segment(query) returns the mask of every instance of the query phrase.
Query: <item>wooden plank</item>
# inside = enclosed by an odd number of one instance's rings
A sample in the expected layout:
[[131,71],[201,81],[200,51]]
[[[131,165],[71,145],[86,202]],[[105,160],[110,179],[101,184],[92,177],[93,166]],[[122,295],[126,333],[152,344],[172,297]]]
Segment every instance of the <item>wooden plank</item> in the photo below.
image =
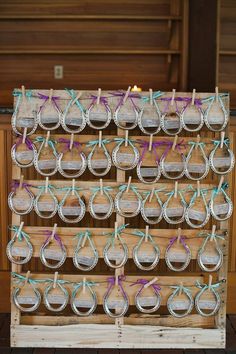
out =
[[[18,325],[12,326],[12,340],[11,345],[20,347],[24,346],[37,347],[70,347],[91,348],[157,348],[161,349],[164,348],[197,348],[201,347],[206,348],[222,348],[222,343],[220,337],[220,330],[216,329],[200,329],[186,328],[183,337],[183,329],[151,326],[135,326],[123,325],[118,328],[114,325],[94,325],[84,324],[82,325],[71,325],[59,327],[53,326],[32,326]],[[25,342],[25,335],[29,339]],[[60,340],[63,335],[63,341]]]
[[[183,327],[200,328],[214,328],[214,318],[210,317],[202,317],[197,314],[191,314],[187,317],[179,318],[173,317],[169,315],[158,315],[136,314],[132,314],[127,317],[124,317],[124,324],[129,325],[148,325],[168,327],[178,327],[185,328]],[[114,323],[114,320],[104,314],[96,314],[92,315],[88,318],[84,317],[79,317],[74,315],[66,316],[35,315],[25,315],[21,317],[21,325],[43,325],[46,323],[50,326],[59,326],[77,324],[92,324],[96,323],[101,324],[110,324]]]

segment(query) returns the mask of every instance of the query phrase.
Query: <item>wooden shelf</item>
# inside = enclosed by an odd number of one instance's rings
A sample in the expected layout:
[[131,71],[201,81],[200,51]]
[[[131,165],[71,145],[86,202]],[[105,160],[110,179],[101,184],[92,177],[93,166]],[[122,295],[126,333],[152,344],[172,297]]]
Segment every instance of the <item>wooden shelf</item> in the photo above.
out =
[[236,55],[236,50],[231,50],[227,51],[223,50],[224,51],[220,50],[219,53],[221,55],[227,55],[232,56]]
[[29,50],[21,49],[17,49],[15,50],[0,50],[0,55],[17,54],[92,54],[90,55],[96,54],[94,55],[101,54],[107,54],[114,55],[118,54],[131,55],[178,55],[182,52],[178,50],[100,50],[102,49],[94,50],[45,50],[41,49]]
[[47,19],[56,20],[110,20],[129,20],[133,21],[140,20],[150,21],[157,20],[166,20],[181,21],[183,17],[179,16],[142,16],[120,15],[9,15],[3,16],[5,15],[0,15],[0,19],[3,20],[16,20],[20,19],[31,20],[45,20],[43,19],[49,20]]

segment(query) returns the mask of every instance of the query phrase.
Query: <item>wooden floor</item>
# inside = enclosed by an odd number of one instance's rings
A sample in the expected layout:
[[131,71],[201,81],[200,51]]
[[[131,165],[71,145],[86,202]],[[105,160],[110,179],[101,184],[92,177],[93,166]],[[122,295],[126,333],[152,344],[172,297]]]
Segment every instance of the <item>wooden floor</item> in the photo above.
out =
[[214,350],[160,350],[133,350],[125,349],[121,350],[105,349],[98,349],[100,350],[92,349],[44,349],[36,348],[38,349],[28,348],[27,349],[21,348],[15,348],[13,349],[9,348],[10,343],[9,339],[10,329],[10,314],[0,314],[0,354],[67,354],[109,354],[225,354],[229,353],[232,354],[236,354],[236,315],[227,315],[227,350],[221,350],[218,349]]

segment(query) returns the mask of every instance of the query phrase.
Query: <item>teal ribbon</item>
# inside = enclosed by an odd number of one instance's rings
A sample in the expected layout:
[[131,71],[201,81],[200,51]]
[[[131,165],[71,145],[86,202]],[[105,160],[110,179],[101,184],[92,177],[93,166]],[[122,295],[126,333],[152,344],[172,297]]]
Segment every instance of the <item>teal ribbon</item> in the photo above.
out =
[[[164,95],[166,93],[159,91],[155,91],[157,92],[153,92],[152,98],[155,99],[156,99]],[[149,102],[150,100],[150,95],[148,96],[142,96],[141,99],[143,102]]]
[[[22,275],[18,274],[14,272],[10,273],[12,274],[13,278],[17,279],[16,282],[18,284],[19,284],[26,281],[26,277]],[[32,285],[35,285],[39,283],[44,283],[48,280],[44,279],[36,279],[28,278],[28,283]]]
[[[210,96],[206,98],[202,99],[201,98],[202,103],[209,102],[209,101],[211,102],[215,100],[216,99],[216,95],[212,96]],[[227,93],[221,93],[223,94],[219,94],[218,97],[219,99],[229,97],[229,94]]]
[[203,292],[208,289],[215,291],[215,289],[219,288],[222,283],[222,281],[214,284],[211,284],[210,286],[207,284],[202,284],[198,281],[197,280],[195,284],[197,288],[201,289],[201,292]]
[[[57,151],[55,147],[55,143],[56,145],[57,143],[55,140],[51,139],[48,140],[48,145],[50,146],[53,151],[54,156],[57,156]],[[45,142],[46,138],[41,136],[37,137],[34,141],[35,142],[41,143]]]
[[[18,97],[15,107],[14,112],[15,113],[17,112],[22,98],[22,93],[21,91],[13,90],[12,94],[14,97]],[[26,91],[25,92],[25,98],[26,96],[28,100],[30,100],[32,96],[32,91],[30,90]]]
[[72,190],[74,191],[74,193],[78,199],[81,199],[77,191],[82,189],[78,187],[75,187],[74,189],[71,187],[63,187],[61,188],[60,189],[60,190],[64,190],[67,191],[64,196],[60,203],[59,202],[59,207],[61,207],[64,203],[66,199]]
[[[76,97],[77,96],[74,90],[73,89],[69,89],[65,88],[65,90],[69,95],[71,98],[71,99],[67,105],[65,109],[66,113],[67,113],[72,103]],[[84,107],[82,105],[79,100],[78,98],[75,102],[75,103],[82,113],[86,112],[85,111]]]
[[[205,197],[207,193],[208,190],[206,189],[200,189],[200,196],[202,197],[206,210],[208,207]],[[189,206],[192,206],[194,203],[197,197],[198,191],[195,191],[190,201]]]
[[[123,243],[123,241],[120,237],[120,235],[123,231],[129,224],[124,224],[120,226],[117,229],[117,238],[121,241],[119,242]],[[114,246],[115,234],[116,236],[115,229],[113,232],[105,233],[103,233],[103,235],[108,236],[110,236],[110,240],[113,247]]]
[[[187,204],[184,198],[182,191],[179,190],[178,189],[177,194],[179,194],[181,200],[184,205],[188,205]],[[168,196],[168,201],[173,195],[174,197],[175,192],[174,190],[165,194]]]
[[98,187],[91,187],[90,190],[94,193],[96,193],[102,190],[106,192],[110,192],[114,189],[112,187],[108,186],[103,186],[102,189],[99,185]]
[[[88,142],[86,146],[89,147],[94,147],[98,145],[99,143],[99,139],[95,140],[93,140]],[[111,140],[106,139],[102,139],[101,144],[105,149],[105,145],[111,142],[109,141]]]
[[200,147],[204,148],[205,147],[205,143],[203,142],[190,141],[187,143],[191,146],[194,146],[196,148]]
[[[48,189],[50,193],[51,191],[56,189],[57,188],[53,185],[52,184],[48,184]],[[42,186],[37,186],[35,187],[41,190],[47,189],[46,188],[46,186],[44,185],[40,185]]]
[[[124,138],[114,138],[113,140],[117,143],[122,144],[120,143],[125,143],[126,141],[126,139]],[[133,148],[135,148],[134,144],[133,143],[134,141],[135,143],[135,141],[131,139],[127,139],[128,144]]]
[[[216,149],[220,146],[221,142],[221,140],[212,140],[213,144],[215,145],[215,149]],[[224,144],[228,149],[230,142],[229,138],[228,138],[224,139],[223,145]]]
[[9,230],[13,231],[18,234],[17,235],[17,236],[20,242],[24,241],[22,240],[25,239],[28,241],[29,241],[30,237],[28,234],[21,230],[19,233],[19,231],[20,227],[16,226],[11,226],[13,227],[9,227]]
[[[134,232],[132,234],[141,238],[139,241],[137,246],[140,247],[140,246],[145,238],[146,236],[147,235],[143,232],[139,230],[134,230]],[[156,246],[156,245],[151,235],[148,233],[147,237],[150,241],[152,245]]]
[[181,291],[189,295],[191,295],[191,290],[189,288],[179,285],[175,285],[177,286],[170,286],[170,288],[174,290],[172,295],[174,296],[180,293],[180,291]]
[[[22,97],[22,91],[17,91],[15,88],[12,93],[13,96],[16,97]],[[26,90],[25,92],[25,96],[28,98],[31,98],[32,96],[32,90]]]
[[79,288],[83,287],[83,285],[87,286],[91,291],[91,287],[96,285],[98,284],[92,281],[87,281],[87,279],[84,283],[83,281],[78,283],[74,286],[74,288],[72,293],[72,297],[75,297],[76,293]]
[[224,235],[213,234],[211,233],[207,233],[203,231],[204,232],[201,232],[197,235],[204,237],[205,235],[205,240],[203,242],[199,250],[199,251],[205,248],[206,243],[211,239],[215,241],[217,244],[217,239],[221,240],[225,240],[225,239]]
[[[130,188],[139,199],[143,199],[142,198],[137,189],[137,187],[130,185],[129,190]],[[123,184],[125,185],[120,185],[119,187],[119,191],[123,192],[127,190],[127,184]]]

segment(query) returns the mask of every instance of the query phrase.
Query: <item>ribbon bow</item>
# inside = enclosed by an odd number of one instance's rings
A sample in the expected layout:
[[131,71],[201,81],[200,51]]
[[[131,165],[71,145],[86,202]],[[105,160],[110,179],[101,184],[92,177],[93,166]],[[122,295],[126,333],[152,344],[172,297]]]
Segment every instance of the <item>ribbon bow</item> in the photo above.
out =
[[[138,279],[138,280],[130,285],[131,286],[138,285],[142,285],[139,290],[137,294],[138,296],[144,288],[145,285],[149,283],[149,280],[145,279]],[[155,293],[159,294],[159,293],[161,290],[161,288],[159,284],[154,283],[149,285],[154,289]]]
[[20,227],[16,226],[11,226],[13,227],[9,227],[9,230],[13,231],[17,234],[17,238],[18,238],[20,242],[24,240],[23,239],[29,240],[30,238],[30,236],[26,233],[23,231],[21,229],[19,233],[19,231]]

